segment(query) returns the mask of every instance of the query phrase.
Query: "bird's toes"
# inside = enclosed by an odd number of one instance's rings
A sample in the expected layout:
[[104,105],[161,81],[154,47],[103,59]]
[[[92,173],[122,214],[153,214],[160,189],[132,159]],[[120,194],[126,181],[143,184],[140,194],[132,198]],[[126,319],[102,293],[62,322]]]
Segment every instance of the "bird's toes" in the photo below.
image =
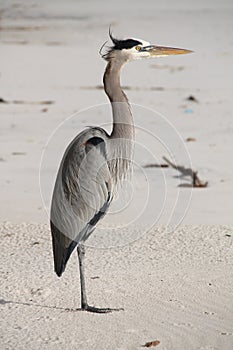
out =
[[87,305],[86,305],[80,310],[96,313],[110,313],[114,311],[122,311],[125,309],[121,308],[98,308],[93,306]]

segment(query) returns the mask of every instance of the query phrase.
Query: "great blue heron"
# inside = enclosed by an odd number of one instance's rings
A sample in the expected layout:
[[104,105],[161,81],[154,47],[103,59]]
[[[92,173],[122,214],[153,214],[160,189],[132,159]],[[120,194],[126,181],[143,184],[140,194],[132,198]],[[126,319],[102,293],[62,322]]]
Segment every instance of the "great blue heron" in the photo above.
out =
[[51,209],[51,226],[55,272],[60,277],[65,269],[68,260],[73,250],[77,247],[80,274],[81,292],[81,310],[103,313],[113,310],[108,308],[98,308],[88,305],[87,300],[84,275],[84,260],[85,250],[84,243],[94,230],[98,222],[106,213],[113,198],[115,187],[129,171],[131,165],[132,151],[132,144],[134,137],[134,129],[133,120],[128,100],[120,85],[120,75],[121,69],[127,62],[138,59],[190,53],[190,50],[152,45],[148,42],[138,39],[117,40],[109,32],[113,45],[103,57],[108,62],[104,75],[104,88],[112,106],[113,122],[112,131],[110,135],[103,129],[99,127],[88,128],[79,134],[67,147],[59,168],[53,193]]

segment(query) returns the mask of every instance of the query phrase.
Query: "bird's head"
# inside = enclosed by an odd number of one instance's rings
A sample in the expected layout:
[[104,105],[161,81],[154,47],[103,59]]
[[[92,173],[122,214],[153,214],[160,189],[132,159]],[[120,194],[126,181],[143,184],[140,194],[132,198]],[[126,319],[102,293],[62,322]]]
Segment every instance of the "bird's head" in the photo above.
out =
[[193,51],[179,48],[168,47],[153,45],[146,41],[139,39],[133,38],[125,39],[121,40],[114,38],[111,32],[109,32],[109,35],[113,44],[109,49],[109,51],[103,56],[107,61],[116,56],[120,58],[125,61],[129,61],[146,58],[150,58],[161,57],[170,55],[174,55],[191,53]]

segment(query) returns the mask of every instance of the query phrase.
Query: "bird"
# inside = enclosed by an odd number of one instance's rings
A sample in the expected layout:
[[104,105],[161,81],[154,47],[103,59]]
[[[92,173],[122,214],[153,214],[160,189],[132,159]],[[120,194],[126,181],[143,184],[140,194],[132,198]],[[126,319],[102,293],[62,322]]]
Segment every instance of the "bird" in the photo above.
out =
[[123,309],[101,308],[89,305],[87,299],[84,270],[85,242],[94,231],[98,223],[105,215],[114,198],[117,188],[123,179],[131,173],[134,137],[134,124],[129,102],[121,87],[120,78],[122,68],[130,61],[149,58],[154,58],[171,55],[186,54],[192,52],[191,50],[154,45],[146,41],[134,38],[118,39],[109,31],[111,45],[104,54],[100,53],[107,63],[103,78],[104,89],[111,106],[113,123],[111,134],[107,133],[104,129],[97,126],[86,128],[73,139],[65,151],[59,167],[52,196],[50,215],[50,224],[54,262],[54,270],[59,277],[64,273],[69,258],[75,249],[77,250],[80,279],[81,299],[81,310],[97,313],[104,313]]

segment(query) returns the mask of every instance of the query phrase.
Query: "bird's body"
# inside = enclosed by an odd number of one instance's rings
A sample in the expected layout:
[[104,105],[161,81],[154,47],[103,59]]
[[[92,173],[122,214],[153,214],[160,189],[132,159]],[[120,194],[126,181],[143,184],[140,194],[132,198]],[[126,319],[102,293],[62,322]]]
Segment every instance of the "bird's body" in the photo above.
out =
[[104,83],[105,91],[111,103],[113,116],[113,127],[110,136],[104,129],[97,127],[89,128],[80,133],[70,144],[64,154],[57,176],[52,199],[50,220],[52,236],[55,272],[61,277],[72,252],[77,247],[80,269],[81,291],[81,309],[96,312],[107,312],[111,309],[98,309],[87,304],[85,287],[83,262],[84,254],[84,243],[93,231],[100,219],[104,217],[114,197],[116,187],[130,171],[132,158],[134,134],[133,118],[127,98],[120,86],[120,76],[121,68],[130,60],[152,56],[157,54],[157,56],[170,54],[172,49],[174,54],[187,53],[187,50],[166,48],[153,46],[146,42],[135,39],[117,40],[110,35],[114,45],[104,57],[108,62],[104,76]]
[[[56,273],[60,276],[63,272],[70,255],[77,244],[85,241],[93,229],[91,222],[99,212],[99,219],[102,213],[101,208],[107,208],[111,200],[112,187],[109,169],[107,165],[107,160],[105,146],[105,140],[110,137],[105,133],[103,129],[92,128],[84,131],[77,136],[69,146],[63,158],[58,174],[55,186],[51,210],[51,224],[53,235],[53,246],[55,266]],[[92,166],[95,161],[95,166],[105,165],[105,169],[102,168],[102,174],[100,183],[93,182],[96,175]],[[91,196],[94,191],[95,196]],[[99,203],[95,204],[96,199]],[[92,206],[89,202],[93,202]]]

